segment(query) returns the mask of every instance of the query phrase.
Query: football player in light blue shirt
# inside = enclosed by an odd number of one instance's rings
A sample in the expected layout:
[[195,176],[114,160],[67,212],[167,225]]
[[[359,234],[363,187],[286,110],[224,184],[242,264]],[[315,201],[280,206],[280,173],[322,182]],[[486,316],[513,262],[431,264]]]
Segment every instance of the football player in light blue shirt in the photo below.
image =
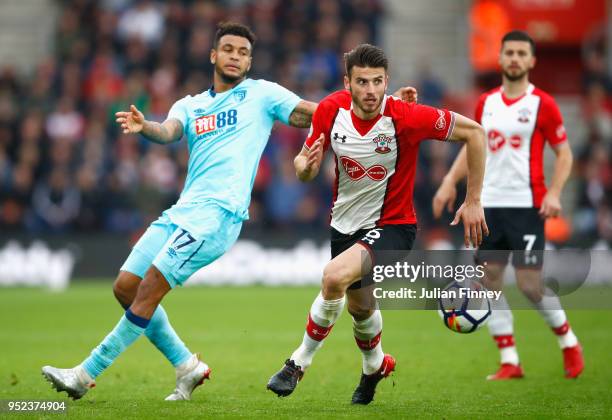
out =
[[[163,124],[146,120],[143,114],[132,105],[129,111],[115,114],[124,133],[140,133],[153,142],[167,144],[187,138],[190,157],[185,185],[178,202],[153,222],[134,247],[121,269],[113,288],[115,296],[126,311],[117,325],[80,365],[70,369],[60,369],[49,366],[43,367],[43,374],[58,391],[65,391],[74,399],[81,398],[95,383],[95,379],[130,345],[143,334],[163,353],[176,369],[176,389],[166,400],[189,400],[193,390],[210,376],[210,368],[187,349],[172,327],[160,301],[174,286],[181,285],[196,271],[220,257],[237,239],[243,220],[247,219],[250,195],[259,161],[275,120],[301,128],[308,128],[317,104],[302,100],[293,93],[275,83],[245,78],[251,64],[254,35],[248,27],[234,23],[219,24],[210,58],[214,66],[213,87],[202,93],[181,99],[172,106]],[[413,94],[413,90],[402,89],[400,95]]]

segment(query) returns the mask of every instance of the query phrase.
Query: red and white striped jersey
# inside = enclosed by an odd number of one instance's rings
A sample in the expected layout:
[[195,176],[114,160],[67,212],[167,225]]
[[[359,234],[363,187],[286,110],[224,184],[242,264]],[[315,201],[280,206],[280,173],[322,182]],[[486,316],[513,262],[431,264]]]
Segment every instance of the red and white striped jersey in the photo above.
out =
[[325,136],[324,149],[328,149],[330,144],[335,155],[336,175],[331,216],[331,226],[343,234],[352,234],[358,230],[391,224],[413,224],[417,222],[413,204],[413,189],[419,142],[424,139],[446,140],[452,134],[455,118],[452,112],[421,105],[406,103],[397,98],[385,95],[379,116],[371,120],[361,120],[353,112],[350,91],[342,90],[331,94],[320,102],[314,115],[310,132],[304,145],[309,149],[322,132]]
[[551,96],[530,84],[525,94],[519,98],[508,99],[499,87],[480,96],[476,111],[476,119],[485,129],[488,142],[486,167],[482,195],[483,207],[504,207],[539,208],[546,191],[543,167],[543,153],[545,140],[553,147],[565,142],[567,138],[561,114],[557,105]]

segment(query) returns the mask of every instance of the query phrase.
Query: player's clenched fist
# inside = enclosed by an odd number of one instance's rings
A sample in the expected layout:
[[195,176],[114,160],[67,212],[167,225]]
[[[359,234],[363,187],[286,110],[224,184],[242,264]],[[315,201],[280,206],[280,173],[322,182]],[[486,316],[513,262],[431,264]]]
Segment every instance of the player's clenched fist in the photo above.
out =
[[133,134],[138,133],[142,131],[145,119],[143,113],[138,110],[134,105],[130,105],[130,111],[126,112],[122,111],[116,113],[116,122],[120,124],[124,134]]

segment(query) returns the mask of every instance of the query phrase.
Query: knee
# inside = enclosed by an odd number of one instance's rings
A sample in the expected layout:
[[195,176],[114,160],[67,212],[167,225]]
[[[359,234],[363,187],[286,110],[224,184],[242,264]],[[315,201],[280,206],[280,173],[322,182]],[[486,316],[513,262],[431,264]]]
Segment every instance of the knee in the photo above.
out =
[[485,275],[483,278],[483,284],[487,289],[494,290],[501,290],[503,286],[503,275],[504,271],[503,268],[489,268],[489,267],[485,269]]
[[350,281],[347,270],[345,270],[340,266],[335,266],[328,264],[325,268],[323,274],[322,287],[322,291],[324,296],[333,295],[340,293],[344,294],[347,284],[350,284]]
[[521,291],[531,302],[536,303],[540,302],[543,297],[543,291],[538,282],[518,282],[518,286]]
[[151,301],[159,301],[164,295],[169,287],[168,283],[162,274],[155,267],[151,267],[147,272],[145,276],[138,286],[136,293],[140,300]]
[[131,304],[135,296],[140,282],[138,278],[132,274],[121,271],[113,284],[113,292],[116,298],[122,305],[126,306]]

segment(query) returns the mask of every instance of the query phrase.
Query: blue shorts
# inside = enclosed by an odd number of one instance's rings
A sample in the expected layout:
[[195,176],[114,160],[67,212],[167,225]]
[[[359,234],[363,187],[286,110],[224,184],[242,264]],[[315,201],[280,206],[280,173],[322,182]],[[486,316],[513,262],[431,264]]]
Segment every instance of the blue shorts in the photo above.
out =
[[201,268],[213,262],[227,251],[238,238],[242,223],[237,221],[234,215],[218,205],[211,203],[205,203],[194,211],[192,220],[200,221],[197,233],[191,232],[174,223],[165,211],[156,221],[152,223],[136,244],[121,269],[143,278],[150,266],[154,265],[164,276],[172,288],[178,285],[182,285],[190,276]]

